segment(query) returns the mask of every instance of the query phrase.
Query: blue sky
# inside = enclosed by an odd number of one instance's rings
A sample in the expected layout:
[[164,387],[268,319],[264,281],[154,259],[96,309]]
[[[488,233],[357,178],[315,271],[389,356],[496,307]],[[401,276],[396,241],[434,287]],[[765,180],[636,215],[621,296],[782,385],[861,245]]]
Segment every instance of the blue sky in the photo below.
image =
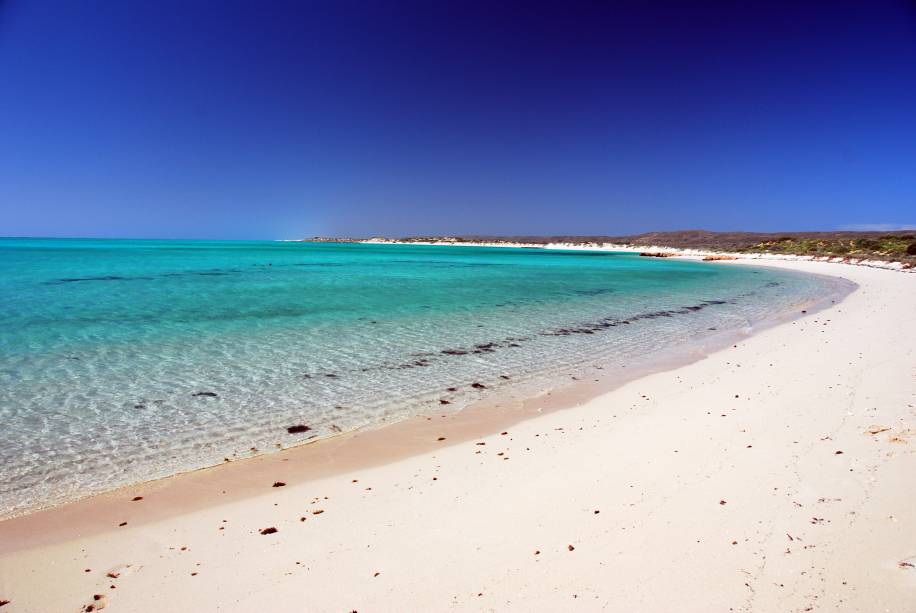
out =
[[777,231],[916,225],[916,8],[907,2],[697,3],[644,1],[524,4],[351,1],[275,3],[225,2],[55,2],[8,0],[0,2],[0,235],[240,238],[284,238],[326,234],[617,234],[683,228]]

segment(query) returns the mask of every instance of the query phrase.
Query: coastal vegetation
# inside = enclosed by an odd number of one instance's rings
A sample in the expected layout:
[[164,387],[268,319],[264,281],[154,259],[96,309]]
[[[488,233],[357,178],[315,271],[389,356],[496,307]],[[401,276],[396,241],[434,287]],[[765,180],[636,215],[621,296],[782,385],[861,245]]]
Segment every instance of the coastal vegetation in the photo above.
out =
[[[410,243],[436,242],[441,243],[468,243],[544,245],[552,242],[574,245],[625,244],[640,247],[662,247],[732,253],[763,253],[878,260],[900,262],[909,267],[916,266],[916,230],[907,230],[894,233],[861,231],[766,233],[740,232],[715,232],[703,230],[686,230],[684,231],[658,232],[618,236],[571,236],[567,235],[545,236],[422,236],[391,238],[376,237],[371,240]],[[311,241],[355,242],[365,239],[314,237]],[[655,256],[657,251],[647,251]]]
[[887,234],[874,237],[839,237],[833,238],[784,236],[773,240],[764,240],[754,245],[738,250],[743,252],[778,253],[809,255],[883,259],[904,261],[916,256],[916,236],[912,234]]

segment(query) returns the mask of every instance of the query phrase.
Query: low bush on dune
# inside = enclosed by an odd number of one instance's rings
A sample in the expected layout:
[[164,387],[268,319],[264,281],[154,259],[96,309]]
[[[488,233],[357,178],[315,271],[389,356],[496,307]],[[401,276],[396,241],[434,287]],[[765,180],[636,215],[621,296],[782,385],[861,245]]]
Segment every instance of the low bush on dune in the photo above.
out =
[[746,252],[792,254],[831,257],[829,256],[856,258],[898,259],[905,260],[916,255],[916,245],[913,241],[913,235],[885,235],[874,237],[848,238],[814,238],[785,236],[761,242],[739,250]]

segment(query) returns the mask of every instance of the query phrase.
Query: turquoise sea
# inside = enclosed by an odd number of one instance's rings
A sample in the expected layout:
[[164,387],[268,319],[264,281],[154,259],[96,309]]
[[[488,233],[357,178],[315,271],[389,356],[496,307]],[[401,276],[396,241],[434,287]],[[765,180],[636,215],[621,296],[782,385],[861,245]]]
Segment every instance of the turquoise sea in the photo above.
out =
[[[835,279],[746,266],[658,259],[615,253],[526,249],[314,243],[43,239],[0,239],[0,515],[18,512],[141,481],[277,448],[440,408],[444,398],[452,410],[493,393],[528,394],[548,387],[560,377],[598,367],[619,366],[725,331],[749,330],[770,318],[844,290]],[[302,432],[288,433],[292,425],[306,425]]]

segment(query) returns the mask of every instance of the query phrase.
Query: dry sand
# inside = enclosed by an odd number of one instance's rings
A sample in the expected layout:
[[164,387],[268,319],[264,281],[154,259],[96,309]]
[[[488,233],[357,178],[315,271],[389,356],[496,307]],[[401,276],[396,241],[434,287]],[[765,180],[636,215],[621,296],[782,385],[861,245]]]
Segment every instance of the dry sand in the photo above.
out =
[[834,307],[767,330],[698,362],[639,379],[568,409],[533,417],[501,431],[463,416],[425,420],[403,430],[396,450],[387,449],[383,435],[350,436],[307,452],[295,450],[131,488],[0,523],[0,601],[9,600],[1,612],[77,612],[89,605],[114,611],[422,611],[452,610],[805,611],[916,611],[916,274],[816,262],[773,262],[778,266],[847,277],[861,287]]

